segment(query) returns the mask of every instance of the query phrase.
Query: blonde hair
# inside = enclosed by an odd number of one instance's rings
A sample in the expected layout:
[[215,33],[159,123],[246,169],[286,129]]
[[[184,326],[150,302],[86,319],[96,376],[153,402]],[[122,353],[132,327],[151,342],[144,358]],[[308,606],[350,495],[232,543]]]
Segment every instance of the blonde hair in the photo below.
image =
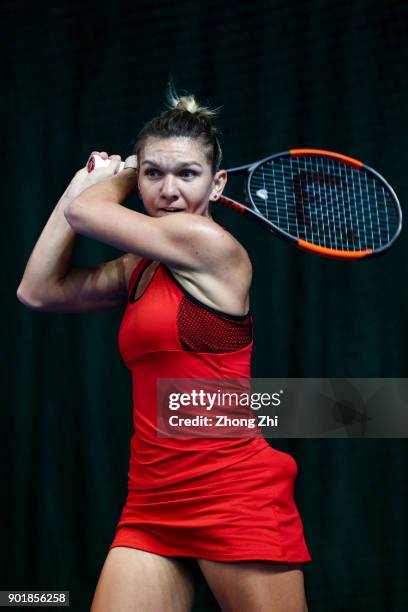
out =
[[173,84],[170,81],[168,88],[167,99],[170,109],[176,109],[194,114],[199,114],[205,117],[210,121],[217,115],[218,110],[207,107],[201,106],[196,99],[194,95],[188,94],[190,95],[179,96]]
[[168,109],[148,122],[139,132],[134,149],[134,154],[139,155],[140,150],[146,140],[150,136],[162,138],[181,137],[186,137],[194,139],[201,139],[206,150],[206,155],[214,173],[220,168],[222,153],[219,141],[219,131],[212,124],[213,117],[217,114],[217,110],[202,106],[198,102],[194,95],[188,94],[180,97],[171,82],[167,92],[167,101]]

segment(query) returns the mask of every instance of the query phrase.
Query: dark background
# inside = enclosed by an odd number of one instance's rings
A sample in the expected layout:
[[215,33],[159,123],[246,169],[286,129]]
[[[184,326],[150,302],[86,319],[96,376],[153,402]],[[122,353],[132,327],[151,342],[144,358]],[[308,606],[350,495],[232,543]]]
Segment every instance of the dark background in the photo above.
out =
[[[308,146],[338,151],[364,161],[384,175],[397,192],[404,212],[407,195],[406,116],[407,101],[407,5],[403,2],[272,1],[230,2],[154,2],[114,3],[103,0],[80,2],[2,2],[1,113],[3,119],[2,284],[3,329],[1,475],[2,489],[0,589],[62,589],[71,591],[71,610],[86,612],[125,500],[131,424],[130,376],[119,358],[116,336],[122,310],[76,315],[31,312],[16,300],[15,292],[36,239],[65,187],[93,149],[128,156],[141,125],[163,108],[164,94],[170,75],[178,88],[194,92],[202,102],[222,107],[218,123],[223,132],[225,167],[237,166],[288,148]],[[356,263],[332,261],[298,251],[227,210],[216,215],[246,246],[254,264],[252,307],[256,325],[253,377],[407,377],[407,235],[403,232],[393,249],[381,258]],[[274,445],[293,454],[300,468],[295,491],[313,561],[304,568],[310,612],[407,610],[407,448],[405,440],[274,440]],[[121,255],[112,248],[78,236],[74,263],[86,265]],[[204,586],[197,595],[195,610],[219,610],[210,592]],[[240,186],[233,182],[225,192],[241,198]]]

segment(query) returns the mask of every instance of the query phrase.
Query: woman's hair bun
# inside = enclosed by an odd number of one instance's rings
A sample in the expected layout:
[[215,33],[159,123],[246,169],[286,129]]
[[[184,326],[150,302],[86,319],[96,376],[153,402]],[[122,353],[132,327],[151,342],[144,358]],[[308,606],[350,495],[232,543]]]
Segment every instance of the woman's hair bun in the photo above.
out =
[[219,133],[218,129],[213,125],[212,120],[217,111],[201,106],[193,95],[186,92],[180,97],[171,81],[167,90],[167,110],[150,120],[139,132],[134,148],[134,152],[139,158],[140,152],[148,137],[163,138],[180,138],[200,139],[205,149],[206,156],[214,174],[219,170],[222,158],[222,153],[218,137]]
[[188,112],[192,114],[196,114],[210,121],[217,113],[217,111],[200,105],[194,95],[187,95],[179,96],[171,83],[168,89],[168,101],[170,108]]

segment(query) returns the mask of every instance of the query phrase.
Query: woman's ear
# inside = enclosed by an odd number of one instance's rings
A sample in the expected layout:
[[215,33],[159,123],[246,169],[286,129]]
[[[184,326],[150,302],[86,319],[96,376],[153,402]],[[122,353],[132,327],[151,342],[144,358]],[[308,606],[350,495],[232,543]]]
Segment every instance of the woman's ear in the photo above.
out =
[[220,197],[224,189],[225,185],[227,181],[227,170],[220,170],[214,175],[212,192],[209,200],[216,201]]

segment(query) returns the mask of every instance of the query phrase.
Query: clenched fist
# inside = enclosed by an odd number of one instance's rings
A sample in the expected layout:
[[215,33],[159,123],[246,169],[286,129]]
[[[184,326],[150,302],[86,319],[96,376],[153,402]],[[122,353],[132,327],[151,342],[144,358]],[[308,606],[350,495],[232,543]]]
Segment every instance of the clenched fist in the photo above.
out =
[[[90,155],[97,155],[106,160],[110,160],[109,164],[103,167],[96,168],[91,172],[88,171],[88,161],[84,167],[77,171],[70,183],[65,192],[65,197],[72,200],[79,196],[84,190],[101,181],[112,177],[120,172],[121,160],[121,155],[112,155],[108,156],[107,152],[101,152],[95,151]],[[131,162],[127,167],[136,168]],[[130,156],[126,161],[132,159],[136,156]]]

